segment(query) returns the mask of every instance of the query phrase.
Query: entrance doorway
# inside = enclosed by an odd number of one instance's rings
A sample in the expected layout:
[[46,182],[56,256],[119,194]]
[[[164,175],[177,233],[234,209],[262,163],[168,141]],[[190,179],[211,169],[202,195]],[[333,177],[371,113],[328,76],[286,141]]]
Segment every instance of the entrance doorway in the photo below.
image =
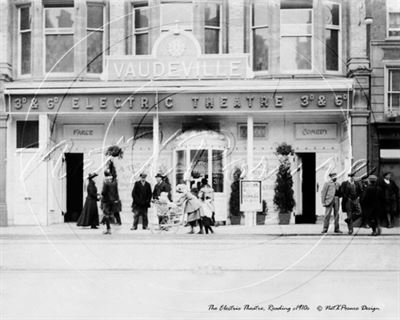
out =
[[301,197],[300,201],[301,205],[300,212],[303,214],[299,215],[296,215],[295,223],[316,223],[316,153],[298,153],[299,163],[301,164],[300,177],[300,192],[299,197]]
[[64,222],[76,222],[81,214],[83,203],[83,153],[65,153],[66,165],[66,199],[67,207],[66,213],[64,217]]

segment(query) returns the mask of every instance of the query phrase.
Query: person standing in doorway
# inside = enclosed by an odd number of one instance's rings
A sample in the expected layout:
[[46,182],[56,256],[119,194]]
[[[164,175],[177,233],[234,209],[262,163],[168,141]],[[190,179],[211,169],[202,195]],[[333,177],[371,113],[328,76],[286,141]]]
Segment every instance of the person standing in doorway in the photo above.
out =
[[142,227],[145,231],[148,227],[148,209],[150,205],[152,198],[152,193],[150,184],[146,180],[147,174],[141,172],[140,176],[140,180],[136,181],[133,188],[132,193],[132,200],[133,198],[132,206],[132,210],[134,214],[134,221],[131,230],[136,230],[139,222],[139,217],[142,216]]
[[327,233],[329,227],[329,223],[332,211],[333,209],[334,219],[334,233],[341,233],[339,226],[339,192],[340,186],[337,180],[337,173],[329,173],[330,180],[325,183],[321,192],[321,196],[322,204],[325,208],[325,212],[323,228],[322,233]]
[[107,229],[103,234],[111,234],[111,225],[110,227],[111,222],[114,218],[115,213],[119,210],[120,204],[117,181],[114,179],[109,170],[106,170],[104,173],[105,177],[103,185],[102,194],[102,198],[101,202],[104,215],[103,220],[106,225]]
[[99,221],[99,217],[97,203],[99,195],[97,193],[97,188],[93,179],[99,175],[96,173],[90,173],[87,178],[88,180],[87,192],[87,196],[85,202],[82,212],[77,222],[77,226],[81,226],[85,227],[87,226],[91,226],[91,229],[98,229]]
[[387,227],[392,229],[394,222],[394,218],[396,213],[399,200],[399,189],[395,182],[391,178],[391,172],[386,172],[383,176],[383,180],[381,181],[380,186],[382,188],[384,197],[384,211],[386,216],[387,222]]
[[360,215],[361,213],[361,209],[359,199],[361,193],[361,189],[359,184],[355,182],[354,177],[355,173],[352,172],[348,174],[349,179],[341,184],[340,191],[342,198],[342,211],[347,213],[347,217],[345,220],[348,226],[348,233],[350,236],[353,232],[353,216]]

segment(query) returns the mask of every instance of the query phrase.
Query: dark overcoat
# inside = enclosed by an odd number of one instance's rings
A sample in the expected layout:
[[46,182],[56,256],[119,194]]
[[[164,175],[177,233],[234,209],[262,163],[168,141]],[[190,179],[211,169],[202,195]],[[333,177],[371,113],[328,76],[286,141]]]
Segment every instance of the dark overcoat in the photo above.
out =
[[383,207],[384,199],[383,193],[381,187],[375,183],[374,183],[367,186],[365,190],[365,195],[362,200],[362,205],[364,209],[364,213],[363,214],[370,225],[372,221],[376,223],[381,215],[381,211]]
[[152,193],[150,184],[146,181],[145,180],[144,186],[141,181],[136,181],[133,188],[132,193],[132,209],[139,208],[149,208],[152,197]]
[[111,178],[112,179],[105,179],[104,184],[103,182],[102,197],[101,203],[102,202],[103,213],[106,215],[112,215],[120,211],[120,200],[118,190],[118,184],[116,180]]
[[83,209],[81,214],[77,222],[77,226],[95,226],[99,225],[99,217],[97,203],[98,200],[97,189],[93,180],[89,179],[87,190],[87,195]]
[[158,200],[160,196],[161,192],[166,192],[168,195],[169,200],[171,201],[171,186],[163,181],[160,182],[154,186],[153,195],[153,199],[154,199]]
[[[350,193],[350,182],[348,181],[343,181],[340,187],[340,194],[342,197],[342,204],[341,202],[343,212],[347,212],[346,206],[349,199]],[[355,183],[356,193],[356,194],[358,198],[361,194],[361,187],[359,182],[353,182]]]

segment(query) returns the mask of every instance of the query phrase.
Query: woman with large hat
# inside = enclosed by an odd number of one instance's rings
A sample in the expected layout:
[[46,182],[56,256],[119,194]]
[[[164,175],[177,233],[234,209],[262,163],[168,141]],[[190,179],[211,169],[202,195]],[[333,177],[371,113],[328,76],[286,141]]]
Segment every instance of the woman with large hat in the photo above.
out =
[[85,202],[82,212],[77,222],[77,226],[81,226],[85,227],[90,225],[92,229],[96,229],[99,224],[99,217],[97,204],[98,198],[97,189],[95,183],[93,179],[97,176],[97,173],[90,173],[87,178],[88,180],[87,192],[87,196]]

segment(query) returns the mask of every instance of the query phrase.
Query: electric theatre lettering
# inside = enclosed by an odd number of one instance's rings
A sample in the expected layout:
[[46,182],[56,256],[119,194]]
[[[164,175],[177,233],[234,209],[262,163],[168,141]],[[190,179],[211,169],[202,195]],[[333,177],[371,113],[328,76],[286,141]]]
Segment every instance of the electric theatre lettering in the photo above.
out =
[[335,94],[331,93],[302,95],[297,93],[272,94],[262,94],[258,93],[250,94],[236,94],[232,93],[222,94],[181,94],[158,94],[158,105],[155,94],[147,94],[131,96],[129,95],[109,95],[105,96],[99,95],[70,95],[65,97],[59,96],[47,96],[39,95],[34,97],[22,96],[14,96],[11,100],[11,112],[49,112],[112,112],[119,109],[128,112],[153,112],[158,108],[158,112],[187,111],[193,110],[200,111],[212,111],[269,110],[278,109],[293,110],[316,109],[328,109],[347,108],[347,94]]

